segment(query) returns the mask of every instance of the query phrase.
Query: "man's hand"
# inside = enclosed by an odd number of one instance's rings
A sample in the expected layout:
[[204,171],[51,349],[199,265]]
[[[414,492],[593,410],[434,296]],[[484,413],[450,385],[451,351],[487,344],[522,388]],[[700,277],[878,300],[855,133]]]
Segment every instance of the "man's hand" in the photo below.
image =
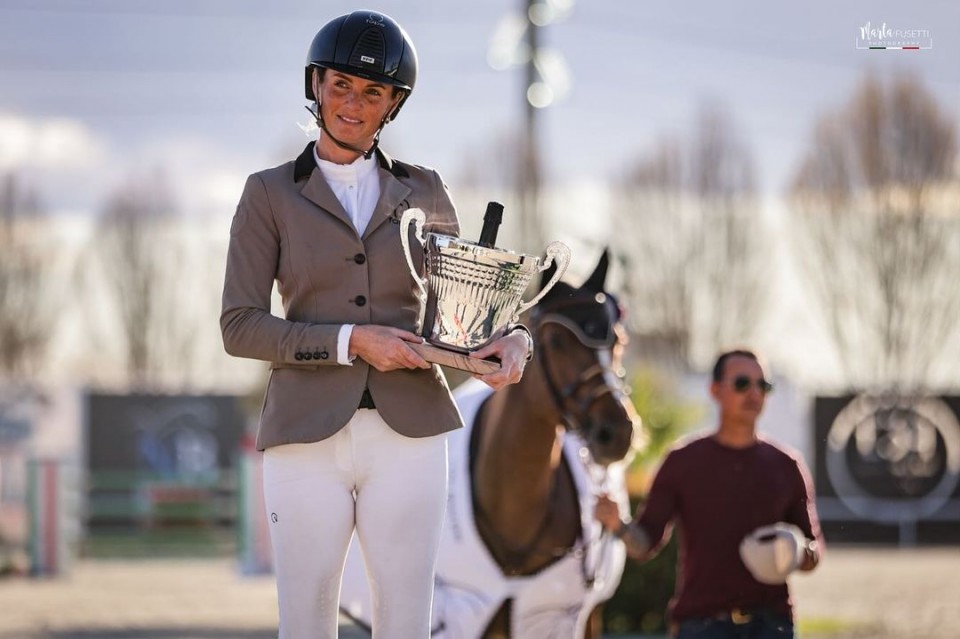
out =
[[475,357],[483,359],[493,356],[500,360],[501,368],[497,371],[483,375],[474,375],[474,377],[481,380],[495,390],[517,382],[521,379],[529,349],[529,340],[525,333],[517,331],[500,338],[488,345],[471,353],[471,357]]
[[820,547],[816,540],[805,539],[803,550],[803,556],[798,570],[807,572],[814,570],[820,562]]
[[618,504],[610,499],[604,494],[600,494],[597,499],[594,511],[594,516],[603,526],[607,530],[615,533],[618,532],[623,523],[621,518]]
[[644,529],[634,521],[625,521],[621,519],[619,506],[605,494],[598,495],[594,511],[594,515],[604,528],[623,541],[629,556],[635,559],[642,560],[646,559],[651,550],[651,544]]
[[422,343],[422,338],[416,334],[394,327],[375,325],[355,325],[352,330],[348,348],[348,354],[362,359],[379,371],[383,372],[400,369],[429,369],[431,365],[406,344],[409,343]]

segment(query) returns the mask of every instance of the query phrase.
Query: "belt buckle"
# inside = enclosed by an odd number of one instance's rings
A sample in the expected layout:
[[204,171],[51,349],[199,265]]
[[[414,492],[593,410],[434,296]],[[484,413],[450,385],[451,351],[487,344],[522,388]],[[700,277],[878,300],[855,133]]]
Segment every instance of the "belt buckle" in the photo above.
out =
[[734,609],[730,611],[730,618],[733,623],[737,625],[742,625],[748,623],[752,620],[752,614],[751,614],[740,609]]

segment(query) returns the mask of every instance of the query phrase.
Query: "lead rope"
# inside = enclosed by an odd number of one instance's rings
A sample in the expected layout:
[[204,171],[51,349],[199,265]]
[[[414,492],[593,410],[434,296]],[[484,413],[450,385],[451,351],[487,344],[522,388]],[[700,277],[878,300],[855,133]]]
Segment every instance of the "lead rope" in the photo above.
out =
[[[613,534],[604,527],[601,527],[601,533],[595,542],[592,537],[590,542],[584,544],[583,553],[581,560],[581,572],[585,588],[592,590],[596,584],[598,574],[608,557],[613,539]],[[587,453],[581,448],[581,461],[584,465],[587,474],[594,483],[603,491],[607,489],[609,481],[609,472],[607,468],[590,463]],[[597,547],[592,568],[590,570],[588,557],[591,545]],[[601,474],[597,481],[597,472]]]

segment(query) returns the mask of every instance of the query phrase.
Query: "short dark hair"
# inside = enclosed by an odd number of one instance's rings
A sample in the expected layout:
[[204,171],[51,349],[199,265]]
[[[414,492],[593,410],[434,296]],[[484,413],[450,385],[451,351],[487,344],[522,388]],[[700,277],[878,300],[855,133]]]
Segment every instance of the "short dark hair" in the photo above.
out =
[[713,367],[712,378],[713,382],[718,382],[722,380],[726,361],[730,358],[738,356],[749,358],[759,363],[759,358],[755,352],[742,348],[721,352],[717,358]]

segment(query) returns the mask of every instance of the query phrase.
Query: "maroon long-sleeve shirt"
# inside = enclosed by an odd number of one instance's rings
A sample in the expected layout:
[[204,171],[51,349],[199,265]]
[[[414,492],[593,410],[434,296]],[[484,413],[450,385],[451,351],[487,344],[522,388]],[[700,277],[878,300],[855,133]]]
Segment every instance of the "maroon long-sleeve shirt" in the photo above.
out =
[[792,607],[787,585],[765,585],[754,579],[739,558],[739,544],[746,535],[759,527],[779,522],[796,524],[808,538],[823,543],[815,508],[809,472],[799,456],[763,439],[750,447],[739,449],[723,446],[711,436],[701,436],[671,451],[658,471],[638,520],[656,549],[667,538],[671,523],[677,528],[680,545],[676,592],[671,602],[671,618],[676,621],[696,617],[710,617],[735,609],[765,607],[792,617]]

